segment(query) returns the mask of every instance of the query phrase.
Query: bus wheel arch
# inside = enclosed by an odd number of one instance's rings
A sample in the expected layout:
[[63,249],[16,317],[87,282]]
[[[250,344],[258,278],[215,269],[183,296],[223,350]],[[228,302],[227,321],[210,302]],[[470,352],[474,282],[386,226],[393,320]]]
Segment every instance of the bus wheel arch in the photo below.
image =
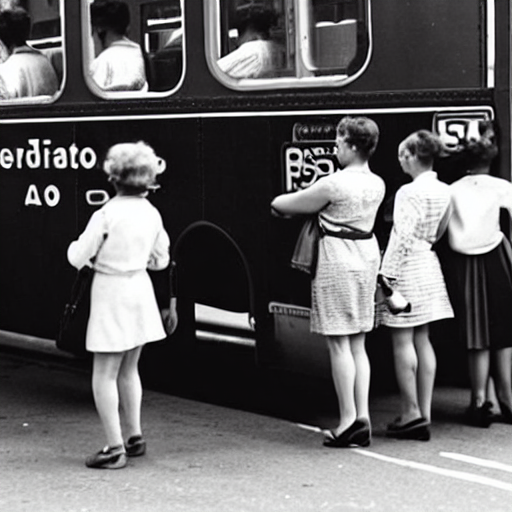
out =
[[194,304],[199,303],[235,312],[247,312],[250,319],[254,319],[255,311],[255,304],[253,278],[248,261],[242,249],[232,236],[223,228],[211,222],[202,220],[190,224],[178,237],[172,247],[172,260],[175,265],[175,275],[173,281],[173,291],[177,297],[181,331],[190,331],[194,322]]

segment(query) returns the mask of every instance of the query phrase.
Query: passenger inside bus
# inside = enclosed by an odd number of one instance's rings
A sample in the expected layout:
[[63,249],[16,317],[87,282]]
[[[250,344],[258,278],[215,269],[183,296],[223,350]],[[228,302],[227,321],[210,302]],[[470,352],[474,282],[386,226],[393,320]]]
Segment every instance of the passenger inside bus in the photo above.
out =
[[272,75],[275,69],[278,52],[277,44],[271,38],[270,34],[272,27],[276,26],[278,18],[273,10],[266,7],[255,6],[251,3],[237,8],[235,22],[233,26],[238,32],[238,48],[217,61],[218,65],[222,71],[234,78],[259,78]]
[[126,36],[130,22],[130,12],[127,4],[119,0],[95,0],[91,5],[91,21],[95,52],[96,57],[93,61],[90,70],[90,74],[95,83],[104,91],[147,91],[147,84],[144,59],[141,47]]
[[4,48],[6,59],[0,65],[0,99],[13,99],[25,97],[44,96],[52,96],[58,91],[59,82],[54,69],[47,57],[27,44],[27,40],[30,34],[31,24],[30,16],[26,10],[20,7],[14,7],[0,10],[0,40]]

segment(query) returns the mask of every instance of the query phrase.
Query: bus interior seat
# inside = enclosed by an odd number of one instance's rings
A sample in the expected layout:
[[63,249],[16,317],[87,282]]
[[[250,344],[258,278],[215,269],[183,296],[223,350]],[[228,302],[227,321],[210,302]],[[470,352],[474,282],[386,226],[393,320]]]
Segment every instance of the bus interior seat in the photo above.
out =
[[149,86],[149,91],[163,92],[168,91],[175,87],[178,83],[182,75],[183,67],[183,51],[181,45],[166,47],[153,54],[145,55],[146,75]]
[[346,19],[339,22],[323,21],[318,22],[315,27],[314,52],[314,61],[317,68],[321,69],[334,69],[346,71],[350,63],[356,55],[357,51],[357,19]]

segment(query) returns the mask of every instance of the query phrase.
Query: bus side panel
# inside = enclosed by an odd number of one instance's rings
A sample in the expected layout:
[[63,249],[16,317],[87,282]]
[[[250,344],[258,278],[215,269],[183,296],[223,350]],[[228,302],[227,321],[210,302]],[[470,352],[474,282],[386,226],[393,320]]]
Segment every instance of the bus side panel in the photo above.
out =
[[[328,375],[325,343],[309,333],[309,323],[300,316],[287,315],[286,309],[271,309],[272,304],[309,308],[310,284],[307,276],[290,268],[289,261],[301,222],[297,219],[279,219],[271,216],[269,205],[272,198],[285,191],[285,148],[294,142],[295,125],[314,127],[329,122],[334,128],[342,114],[327,112],[323,115],[301,113],[281,116],[249,115],[212,118],[145,120],[82,121],[38,124],[0,125],[0,232],[4,245],[0,260],[0,329],[51,338],[55,336],[62,307],[71,287],[74,271],[66,261],[66,249],[84,228],[90,216],[100,206],[86,203],[85,194],[93,190],[113,194],[101,169],[101,162],[107,149],[116,142],[146,140],[167,163],[167,170],[159,179],[163,188],[149,198],[160,211],[180,259],[177,274],[183,276],[179,290],[179,303],[196,301],[234,311],[250,311],[256,317],[257,355],[260,365],[323,376]],[[392,195],[405,180],[396,159],[398,143],[415,129],[432,128],[433,112],[405,112],[369,114],[362,110],[353,114],[369,115],[379,123],[381,135],[377,150],[371,161],[372,169],[386,180],[387,194],[375,231],[383,248],[390,228]],[[386,331],[378,328],[369,338],[369,350],[379,357],[390,357]],[[449,322],[434,332],[434,342],[441,351],[454,348],[449,342],[451,329]],[[162,272],[155,279],[162,306],[168,298],[167,272]],[[190,332],[192,315],[180,323]],[[198,230],[188,233],[190,227],[199,222]],[[67,155],[67,166],[62,166],[63,155]]]
[[45,170],[44,157],[41,157],[43,141],[52,142],[48,146],[52,151],[60,146],[62,159],[66,158],[74,141],[72,125],[54,125],[50,130],[47,125],[23,125],[0,126],[1,153],[0,190],[0,235],[3,241],[0,256],[0,329],[53,338],[56,332],[56,319],[60,316],[63,293],[63,282],[70,286],[71,276],[69,266],[66,262],[66,246],[76,232],[77,217],[76,194],[78,171],[73,169],[55,170],[52,161]]
[[370,91],[475,88],[481,87],[484,69],[483,46],[485,25],[481,17],[481,2],[477,0],[460,0],[456,2],[447,2],[443,0],[432,0],[428,2],[404,2],[400,0],[385,1],[372,1],[373,15],[373,54],[367,71],[349,87],[349,89]]
[[264,306],[259,300],[264,297],[266,302],[267,234],[267,227],[270,210],[269,203],[272,191],[272,178],[279,174],[279,160],[271,150],[270,121],[264,117],[243,117],[228,119],[204,119],[204,150],[203,154],[205,173],[205,218],[226,230],[234,239],[246,258],[255,282],[259,313]]
[[[167,161],[167,171],[160,177],[161,189],[149,198],[159,209],[172,239],[187,225],[201,216],[202,187],[197,142],[200,138],[198,130],[201,125],[195,120],[182,121],[144,121],[130,122],[116,121],[69,123],[24,124],[1,126],[0,181],[0,236],[4,241],[0,259],[0,329],[54,339],[57,332],[60,315],[70,292],[75,272],[67,261],[66,253],[69,243],[78,237],[92,214],[102,205],[94,203],[98,198],[112,196],[114,192],[101,168],[101,163],[108,148],[118,142],[145,140]],[[168,281],[166,273],[159,278],[161,285],[160,301],[167,301]],[[96,162],[91,168],[73,167],[85,150],[84,160],[89,167],[94,155]],[[92,194],[88,203],[86,193]]]

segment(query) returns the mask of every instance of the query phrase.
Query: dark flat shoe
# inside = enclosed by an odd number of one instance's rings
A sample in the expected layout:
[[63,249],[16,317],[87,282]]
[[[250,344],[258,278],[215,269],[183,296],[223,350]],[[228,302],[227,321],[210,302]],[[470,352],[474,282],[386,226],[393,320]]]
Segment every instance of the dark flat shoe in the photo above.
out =
[[400,424],[400,418],[395,419],[392,423],[388,424],[387,430],[390,431],[404,432],[419,426],[428,425],[428,421],[425,418],[421,417],[404,424]]
[[102,450],[88,457],[85,462],[86,466],[90,468],[107,469],[119,469],[125,467],[127,464],[127,457],[124,448],[121,444],[120,446],[110,447],[106,447]]
[[387,425],[387,430],[395,430],[395,429],[400,427],[401,425],[401,421],[402,421],[400,416],[397,416],[392,422]]
[[469,424],[473,426],[484,428],[488,428],[491,424],[495,418],[491,410],[493,406],[491,402],[487,401],[478,407],[472,405],[467,411],[467,419]]
[[512,409],[506,404],[500,401],[499,400],[499,405],[503,422],[508,424],[512,424]]
[[422,417],[402,425],[395,423],[389,424],[385,436],[397,439],[417,440],[426,441],[430,440],[430,423],[424,418]]
[[125,447],[126,453],[128,457],[136,457],[144,455],[146,452],[146,443],[142,436],[138,435],[137,436],[133,436],[126,442]]
[[325,438],[323,445],[327,447],[334,448],[366,447],[370,445],[371,440],[370,427],[367,421],[363,420],[356,420],[353,424],[340,434],[337,436],[332,433],[332,438]]

